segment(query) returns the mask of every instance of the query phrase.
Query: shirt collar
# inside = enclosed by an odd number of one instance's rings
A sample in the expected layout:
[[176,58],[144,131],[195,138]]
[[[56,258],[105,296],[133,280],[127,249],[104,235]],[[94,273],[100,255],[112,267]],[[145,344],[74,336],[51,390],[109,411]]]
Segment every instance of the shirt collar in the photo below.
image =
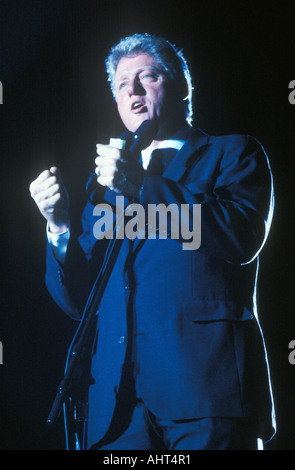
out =
[[147,169],[148,166],[150,161],[152,152],[157,149],[164,148],[173,148],[177,150],[181,149],[185,142],[184,140],[168,139],[169,140],[164,140],[160,142],[158,146],[155,148],[151,148],[149,147],[143,150],[142,150],[141,154],[142,160],[142,164],[144,169]]

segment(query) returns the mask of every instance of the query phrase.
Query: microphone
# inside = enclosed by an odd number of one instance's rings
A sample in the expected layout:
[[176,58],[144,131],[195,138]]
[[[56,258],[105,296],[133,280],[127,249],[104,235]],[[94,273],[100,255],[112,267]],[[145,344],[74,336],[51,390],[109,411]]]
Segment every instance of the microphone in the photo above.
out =
[[[158,128],[156,122],[153,120],[144,120],[135,132],[133,133],[130,131],[126,131],[120,135],[120,139],[126,141],[127,158],[128,158],[128,152],[132,158],[138,157],[141,151],[145,148],[149,146],[153,140],[157,132]],[[95,205],[96,195],[98,187],[97,186],[97,177],[96,173],[92,172],[86,184],[86,193],[90,202]]]

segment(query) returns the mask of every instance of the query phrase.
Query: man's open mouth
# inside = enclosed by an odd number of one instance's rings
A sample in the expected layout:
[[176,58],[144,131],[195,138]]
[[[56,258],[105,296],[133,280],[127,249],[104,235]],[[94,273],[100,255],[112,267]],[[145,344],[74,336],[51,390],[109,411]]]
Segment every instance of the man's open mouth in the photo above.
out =
[[147,110],[147,108],[144,102],[138,101],[134,101],[136,102],[132,103],[131,110],[132,112],[137,113],[146,112]]

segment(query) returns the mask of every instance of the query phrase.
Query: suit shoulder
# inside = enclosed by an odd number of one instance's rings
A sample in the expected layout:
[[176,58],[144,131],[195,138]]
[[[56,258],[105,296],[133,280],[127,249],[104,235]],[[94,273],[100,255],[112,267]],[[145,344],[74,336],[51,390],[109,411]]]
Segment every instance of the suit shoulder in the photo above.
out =
[[269,158],[261,142],[255,137],[251,135],[247,134],[230,134],[226,135],[222,135],[208,136],[208,143],[212,148],[216,152],[221,155],[227,158],[235,158],[239,155],[239,158],[243,158],[247,156],[251,156],[260,160],[265,160],[268,162]]
[[258,139],[251,135],[247,134],[228,134],[224,135],[214,135],[208,136],[208,143],[224,148],[230,149],[250,147],[263,148],[261,144]]
[[218,149],[226,151],[242,150],[244,148],[251,150],[262,151],[266,153],[260,141],[255,137],[249,134],[241,134],[237,133],[229,134],[211,135],[205,132],[199,128],[195,128],[192,134],[194,139],[197,146],[199,145],[200,141],[207,145],[211,145]]

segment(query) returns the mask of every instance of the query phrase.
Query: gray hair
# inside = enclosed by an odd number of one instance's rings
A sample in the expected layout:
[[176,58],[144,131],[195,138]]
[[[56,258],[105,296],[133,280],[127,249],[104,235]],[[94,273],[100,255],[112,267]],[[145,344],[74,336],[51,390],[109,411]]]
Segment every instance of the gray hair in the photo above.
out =
[[193,119],[192,100],[192,92],[193,90],[191,77],[187,62],[181,51],[176,49],[176,47],[163,37],[154,35],[136,33],[134,35],[121,39],[119,43],[112,48],[105,62],[106,66],[106,70],[112,93],[115,99],[115,75],[119,61],[124,57],[132,57],[136,55],[145,53],[153,57],[158,64],[163,68],[169,78],[177,82],[181,96],[186,105],[186,120],[190,125]]

